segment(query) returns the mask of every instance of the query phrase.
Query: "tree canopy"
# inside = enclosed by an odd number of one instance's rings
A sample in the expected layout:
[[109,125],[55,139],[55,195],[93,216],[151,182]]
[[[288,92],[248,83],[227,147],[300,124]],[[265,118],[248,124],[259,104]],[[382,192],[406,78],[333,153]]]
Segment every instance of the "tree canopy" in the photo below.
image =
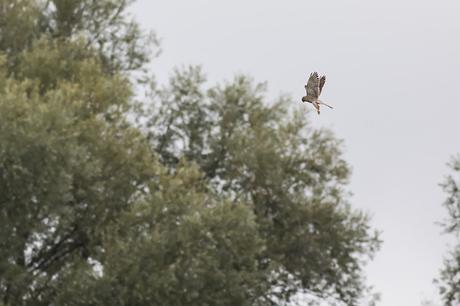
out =
[[[447,233],[454,234],[458,237],[460,230],[460,156],[453,158],[449,164],[451,170],[451,174],[449,174],[441,185],[444,191],[447,195],[447,198],[444,203],[448,213],[449,218],[442,224]],[[460,243],[452,249],[444,262],[444,267],[441,271],[440,279],[437,281],[439,285],[440,291],[444,304],[448,306],[460,304]]]
[[145,70],[152,53],[158,49],[153,35],[144,33],[126,12],[129,0],[30,0],[12,1],[0,0],[0,216],[0,305],[261,305],[286,303],[296,293],[305,293],[308,299],[333,300],[348,305],[357,305],[367,288],[363,273],[363,264],[379,247],[378,235],[370,229],[368,215],[350,206],[347,185],[351,170],[342,155],[342,144],[330,130],[312,128],[307,115],[295,109],[289,97],[268,101],[264,84],[258,84],[246,76],[237,76],[230,82],[209,86],[200,67],[187,67],[174,71],[168,85],[152,87],[140,108],[135,94],[141,85],[135,82],[133,74]]

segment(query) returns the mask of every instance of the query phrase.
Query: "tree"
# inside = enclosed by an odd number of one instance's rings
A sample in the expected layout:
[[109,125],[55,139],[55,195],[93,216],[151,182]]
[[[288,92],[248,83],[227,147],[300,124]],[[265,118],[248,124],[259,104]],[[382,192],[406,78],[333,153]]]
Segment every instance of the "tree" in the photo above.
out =
[[[460,232],[460,181],[458,175],[460,172],[460,156],[453,158],[449,164],[452,173],[446,177],[441,186],[447,195],[447,198],[444,204],[448,212],[449,218],[443,225],[444,228],[447,233],[458,235]],[[460,301],[460,243],[450,252],[444,263],[444,267],[441,271],[440,279],[436,281],[439,285],[441,295],[445,305],[457,305]]]
[[[362,271],[363,260],[373,255],[379,244],[378,236],[370,230],[368,217],[350,206],[345,188],[351,171],[341,155],[341,143],[330,131],[312,129],[303,113],[289,110],[287,97],[269,105],[264,95],[264,87],[241,75],[229,84],[204,89],[205,77],[199,68],[189,68],[175,72],[168,87],[153,90],[150,111],[141,113],[133,94],[139,85],[135,80],[145,69],[150,50],[157,50],[153,36],[143,33],[126,12],[127,0],[30,0],[12,1],[0,0],[0,191],[0,305],[268,305],[289,301],[294,294],[301,292],[316,298],[334,300],[355,306],[366,288]],[[142,125],[134,124],[132,117],[138,117]]]
[[341,157],[340,143],[329,130],[315,130],[310,127],[304,114],[298,111],[290,112],[288,106],[292,108],[292,101],[284,98],[270,105],[265,101],[263,84],[254,85],[247,77],[239,76],[231,83],[211,88],[207,91],[202,88],[206,79],[199,68],[190,67],[176,72],[171,79],[169,87],[154,92],[154,110],[149,124],[151,141],[164,164],[173,169],[182,157],[199,165],[214,192],[226,196],[239,205],[245,205],[251,209],[257,223],[259,234],[265,245],[263,252],[258,255],[258,268],[265,272],[271,285],[271,289],[263,296],[267,300],[289,300],[294,293],[304,291],[320,297],[332,297],[351,305],[356,304],[364,288],[361,270],[363,255],[372,255],[378,246],[378,236],[369,232],[368,217],[361,212],[352,209],[347,201],[345,188],[350,172],[348,166]]
[[[0,203],[0,299],[4,305],[51,305],[58,294],[57,289],[63,278],[88,268],[91,261],[95,261],[103,250],[102,242],[104,230],[135,202],[148,180],[154,173],[151,151],[143,135],[126,121],[126,115],[132,108],[132,86],[125,71],[139,67],[145,59],[136,45],[142,39],[135,26],[122,16],[126,1],[0,1],[0,50],[1,57],[0,78]],[[109,42],[95,42],[102,37],[111,37]]]

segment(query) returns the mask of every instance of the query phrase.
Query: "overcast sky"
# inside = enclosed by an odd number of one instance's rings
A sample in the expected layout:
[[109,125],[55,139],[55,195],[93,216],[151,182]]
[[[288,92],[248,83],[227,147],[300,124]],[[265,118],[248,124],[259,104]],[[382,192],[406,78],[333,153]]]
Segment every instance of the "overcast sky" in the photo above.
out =
[[448,172],[446,164],[452,155],[460,152],[460,6],[459,0],[392,0],[380,1],[358,0],[313,1],[299,0],[181,0],[138,0],[132,10],[144,28],[154,30],[162,39],[163,54],[151,66],[159,82],[165,82],[175,65],[202,64],[210,84],[231,79],[237,73],[249,74],[257,80],[268,82],[270,99],[287,92],[297,104],[304,93],[303,85],[311,70],[327,74],[327,82],[323,91],[323,100],[335,106],[334,110],[324,109],[319,117],[311,113],[314,126],[331,128],[345,143],[345,158],[354,169],[350,189],[354,194],[352,201],[354,206],[368,211],[373,217],[372,225],[383,232],[384,246],[366,269],[369,281],[382,295],[381,306],[418,306],[426,299],[439,302],[436,288],[432,282],[441,267],[449,239],[435,223],[446,217],[442,204],[445,197],[438,185]]

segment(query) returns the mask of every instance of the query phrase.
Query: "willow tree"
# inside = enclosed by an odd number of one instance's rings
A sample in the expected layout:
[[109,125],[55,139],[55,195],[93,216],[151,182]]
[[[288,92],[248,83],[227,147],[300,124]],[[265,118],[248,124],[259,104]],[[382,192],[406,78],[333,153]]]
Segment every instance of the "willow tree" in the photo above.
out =
[[168,86],[152,91],[153,109],[147,126],[150,130],[149,139],[164,165],[172,169],[184,158],[198,165],[203,173],[204,178],[213,192],[230,199],[237,208],[242,205],[248,207],[256,220],[259,237],[265,245],[257,257],[257,268],[264,273],[270,285],[263,297],[263,303],[285,301],[300,292],[322,299],[340,301],[348,305],[356,304],[364,291],[362,268],[363,260],[373,254],[379,244],[378,236],[369,229],[368,216],[362,212],[352,209],[348,201],[346,185],[350,175],[349,167],[342,157],[341,142],[328,130],[318,130],[311,127],[304,112],[294,109],[294,102],[287,98],[281,98],[272,102],[266,100],[264,84],[255,84],[249,77],[237,76],[232,82],[206,88],[204,75],[199,67],[190,67],[175,71]]
[[[0,305],[255,305],[278,304],[298,293],[306,293],[306,298],[340,301],[348,305],[357,305],[366,287],[362,271],[363,261],[374,253],[378,245],[378,238],[369,228],[368,217],[348,204],[347,187],[350,171],[341,154],[341,143],[329,130],[315,130],[309,124],[305,114],[294,111],[286,99],[273,103],[267,103],[263,87],[242,76],[227,84],[205,88],[203,73],[196,67],[175,72],[168,87],[152,90],[151,98],[143,103],[150,106],[150,112],[141,112],[134,93],[141,88],[134,78],[145,72],[149,57],[156,49],[154,37],[142,32],[126,11],[129,0],[30,0],[12,1],[0,0]],[[135,124],[132,118],[140,118],[141,125]]]

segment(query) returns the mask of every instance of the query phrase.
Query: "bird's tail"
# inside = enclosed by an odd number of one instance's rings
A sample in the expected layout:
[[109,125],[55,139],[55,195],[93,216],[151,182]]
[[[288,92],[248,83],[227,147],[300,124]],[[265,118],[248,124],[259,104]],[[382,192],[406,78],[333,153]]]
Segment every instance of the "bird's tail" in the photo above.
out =
[[333,109],[333,107],[327,104],[320,100],[318,100],[318,103],[326,106],[332,109]]

